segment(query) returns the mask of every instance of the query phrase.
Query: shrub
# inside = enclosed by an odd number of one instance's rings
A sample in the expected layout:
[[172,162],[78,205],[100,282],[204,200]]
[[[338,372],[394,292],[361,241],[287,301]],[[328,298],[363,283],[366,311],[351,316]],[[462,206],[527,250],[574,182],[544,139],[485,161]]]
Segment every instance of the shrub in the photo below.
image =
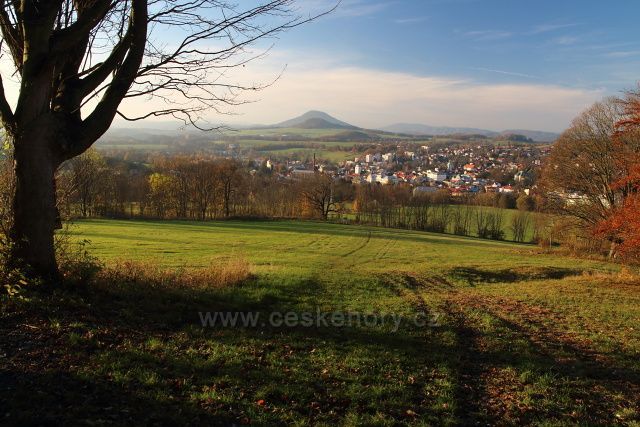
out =
[[510,194],[505,193],[501,193],[498,197],[498,207],[502,209],[515,209],[516,207],[516,200],[514,196]]
[[534,211],[536,206],[534,198],[525,194],[523,194],[516,200],[517,209],[523,211]]
[[102,269],[95,279],[101,282],[110,282],[120,284],[145,284],[154,287],[161,287],[168,286],[180,288],[202,289],[207,288],[219,288],[237,285],[248,280],[251,276],[250,264],[243,258],[236,258],[223,263],[215,263],[205,268],[195,269],[171,269],[163,268],[153,263],[149,263],[129,261],[121,261]]
[[0,285],[1,287],[0,294],[4,294],[10,297],[10,298],[19,297],[26,286],[39,285],[40,283],[28,278],[23,269],[17,267],[16,264],[10,261],[11,244],[10,243],[4,234],[0,233]]

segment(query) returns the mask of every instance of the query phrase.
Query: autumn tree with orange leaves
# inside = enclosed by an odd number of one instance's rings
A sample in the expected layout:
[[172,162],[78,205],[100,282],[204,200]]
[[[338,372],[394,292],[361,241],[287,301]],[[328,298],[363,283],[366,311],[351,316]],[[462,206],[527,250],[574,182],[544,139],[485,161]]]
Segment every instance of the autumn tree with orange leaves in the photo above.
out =
[[635,150],[630,150],[626,141],[640,139],[640,90],[630,93],[620,102],[623,107],[623,118],[618,121],[616,132],[614,136],[615,160],[618,168],[627,172],[624,176],[616,181],[613,186],[616,190],[625,191],[628,195],[623,202],[612,210],[610,215],[596,226],[596,235],[617,241],[617,253],[623,260],[640,262],[640,154]]
[[610,97],[594,104],[579,115],[559,138],[546,161],[540,184],[546,191],[548,206],[550,210],[567,218],[566,227],[574,227],[573,233],[586,232],[584,237],[591,238],[594,234],[609,246],[609,256],[614,257],[626,252],[632,241],[628,223],[621,224],[623,215],[629,215],[637,194],[637,167],[640,150],[640,130],[637,112],[634,120],[634,110],[637,106],[638,96],[630,95],[624,100]]

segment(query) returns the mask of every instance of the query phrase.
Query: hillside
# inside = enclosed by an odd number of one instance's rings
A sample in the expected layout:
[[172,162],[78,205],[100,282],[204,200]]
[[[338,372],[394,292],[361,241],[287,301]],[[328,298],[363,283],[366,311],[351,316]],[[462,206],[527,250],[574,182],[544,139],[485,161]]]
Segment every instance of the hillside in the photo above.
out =
[[410,231],[310,222],[280,221],[231,221],[217,222],[88,220],[71,229],[73,240],[92,242],[88,250],[108,266],[87,284],[51,293],[35,292],[2,305],[0,332],[3,340],[0,401],[5,425],[58,425],[98,419],[114,425],[517,425],[637,425],[638,413],[625,409],[639,407],[638,373],[640,289],[632,280],[616,274],[616,265],[541,252],[530,246]]
[[382,127],[381,130],[400,133],[420,135],[446,136],[460,134],[474,134],[486,136],[498,136],[497,132],[474,128],[462,127],[440,127],[420,124],[408,123],[399,123],[388,126]]
[[447,136],[456,135],[482,135],[488,137],[496,137],[516,134],[525,136],[537,142],[553,142],[560,136],[557,133],[531,130],[524,130],[520,129],[514,130],[507,130],[499,132],[484,129],[461,127],[440,127],[421,124],[405,123],[398,123],[392,125],[380,128],[383,130],[392,132],[419,135]]
[[501,136],[512,135],[522,135],[535,141],[540,142],[554,142],[560,135],[557,133],[541,131],[537,131],[517,129],[511,130],[506,130],[500,133]]
[[310,118],[306,120],[295,125],[295,128],[306,129],[356,129],[355,127],[348,125],[344,125],[330,122],[324,119],[320,118]]
[[357,127],[337,119],[324,112],[318,111],[310,111],[300,116],[285,121],[272,126],[272,127],[285,128],[310,128],[310,126],[320,126],[320,128],[354,129],[359,129]]

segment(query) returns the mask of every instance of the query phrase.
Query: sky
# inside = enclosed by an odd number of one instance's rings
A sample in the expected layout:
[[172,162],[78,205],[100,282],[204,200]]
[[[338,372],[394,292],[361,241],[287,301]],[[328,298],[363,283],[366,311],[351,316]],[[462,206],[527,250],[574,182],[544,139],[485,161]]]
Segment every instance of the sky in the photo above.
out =
[[[637,23],[640,10],[640,0],[342,0],[334,12],[253,46],[250,55],[269,51],[264,56],[228,73],[225,82],[248,85],[274,83],[262,91],[248,93],[242,98],[249,103],[223,110],[228,114],[209,113],[205,117],[213,125],[275,124],[312,110],[324,111],[339,119],[361,127],[378,128],[397,123],[417,123],[435,126],[472,127],[494,130],[517,129],[561,131],[569,126],[573,118],[595,101],[636,88],[640,77],[640,34]],[[331,9],[338,0],[295,0],[298,14],[308,16]],[[153,102],[137,98],[125,102],[121,110],[131,116],[148,111]],[[17,83],[3,67],[2,72],[10,99],[15,99]],[[265,0],[237,0],[239,8],[250,7]],[[175,43],[175,34],[159,34],[160,43]],[[153,127],[153,123],[136,121],[136,126]],[[123,122],[116,119],[115,126],[123,126]]]
[[[442,126],[470,126],[497,130],[518,128],[560,131],[583,109],[604,96],[616,95],[635,87],[640,77],[640,34],[636,23],[640,12],[640,0],[343,0],[334,13],[281,35],[266,57],[247,66],[241,78],[265,82],[285,71],[272,87],[248,97],[254,102],[233,110],[238,115],[219,119],[231,123],[275,123],[313,109],[325,111],[341,119],[363,127],[379,127],[399,122],[419,123]],[[302,14],[324,10],[335,4],[330,0],[298,0]]]

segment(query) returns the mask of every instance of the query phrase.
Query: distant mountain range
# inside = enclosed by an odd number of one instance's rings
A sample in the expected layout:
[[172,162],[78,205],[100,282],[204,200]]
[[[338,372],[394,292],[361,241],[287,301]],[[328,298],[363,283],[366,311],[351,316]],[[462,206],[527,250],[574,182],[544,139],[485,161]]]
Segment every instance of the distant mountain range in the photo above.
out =
[[488,137],[492,137],[514,135],[522,135],[535,141],[544,142],[554,142],[559,136],[559,134],[551,132],[516,129],[499,132],[484,129],[460,127],[438,127],[421,124],[407,123],[399,123],[388,126],[379,129],[389,132],[401,133],[417,135],[426,135],[443,136],[461,134],[467,134],[480,135]]
[[[480,135],[492,138],[501,136],[522,135],[534,141],[543,142],[554,142],[559,136],[559,134],[551,132],[517,129],[511,129],[498,132],[485,129],[462,127],[441,127],[410,123],[400,123],[376,129],[386,132],[399,134],[418,135],[444,136],[451,135]],[[310,111],[302,115],[294,118],[271,126],[266,126],[269,128],[290,128],[313,129],[338,129],[361,130],[363,129],[340,120],[322,111]]]
[[[466,127],[443,127],[412,123],[399,123],[375,129],[364,129],[340,120],[322,111],[309,111],[299,116],[273,125],[236,126],[236,129],[243,130],[294,128],[301,129],[333,129],[343,131],[336,133],[336,137],[345,138],[349,140],[368,140],[383,136],[390,137],[396,134],[423,136],[478,135],[491,138],[521,135],[534,141],[541,142],[553,142],[559,137],[558,133],[518,129],[512,129],[499,132],[485,129]],[[193,139],[207,138],[207,133],[201,132],[190,126],[182,130],[178,130],[177,124],[172,122],[153,122],[153,128],[114,128],[110,129],[104,139],[121,142],[136,140],[153,141],[162,138],[177,138],[186,140]]]

